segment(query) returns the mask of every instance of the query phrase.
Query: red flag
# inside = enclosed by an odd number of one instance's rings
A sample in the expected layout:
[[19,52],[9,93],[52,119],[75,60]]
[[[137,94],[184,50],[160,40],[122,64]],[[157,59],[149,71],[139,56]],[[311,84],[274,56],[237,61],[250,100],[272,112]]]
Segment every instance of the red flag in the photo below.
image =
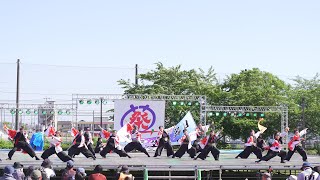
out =
[[16,131],[16,130],[9,129],[6,125],[5,123],[3,127],[3,128],[8,135],[9,138],[12,139],[14,138],[17,132]]
[[50,126],[46,129],[45,134],[48,138],[49,137],[54,135],[55,134],[55,130],[53,126]]
[[106,131],[107,130],[102,130],[101,133],[101,137],[107,139],[110,137],[110,132]]
[[71,136],[75,137],[79,132],[76,128],[72,127],[71,130]]

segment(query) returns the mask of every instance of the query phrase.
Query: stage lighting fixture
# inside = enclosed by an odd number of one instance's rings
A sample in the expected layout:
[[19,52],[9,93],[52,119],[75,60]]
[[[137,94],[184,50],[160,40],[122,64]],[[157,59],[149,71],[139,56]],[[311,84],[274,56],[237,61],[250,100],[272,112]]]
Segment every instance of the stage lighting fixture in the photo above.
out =
[[250,113],[246,113],[246,117],[249,117],[250,115]]
[[50,110],[50,114],[54,115],[52,114],[56,113],[52,110],[51,112]]
[[214,113],[210,112],[207,114],[211,117],[213,114]]
[[233,117],[234,115],[235,117],[235,113],[234,113],[229,114]]
[[174,106],[178,104],[176,103],[178,102],[174,101],[172,103]]
[[71,114],[70,110],[66,110],[66,114],[69,115]]
[[[102,100],[102,102],[105,106],[108,102],[107,100]],[[113,100],[113,102],[114,102],[114,101]]]
[[218,116],[221,114],[218,112],[217,111],[215,115]]
[[199,102],[196,102],[195,105],[198,106],[199,106]]
[[187,105],[190,106],[193,104],[190,102],[188,102]]
[[184,104],[184,102],[180,102],[180,105],[183,106]]
[[238,117],[242,117],[242,115],[244,114],[240,113],[239,112]]
[[265,116],[263,112],[262,114],[261,112],[260,117],[264,117]]
[[82,104],[80,105],[84,104],[84,100],[79,100],[79,104]]
[[28,115],[31,113],[30,109],[27,109],[26,111],[26,115],[27,113]]
[[100,103],[100,99],[96,99],[95,102],[96,105],[99,105]]
[[254,113],[253,116],[256,117],[257,117],[257,113]]
[[47,111],[43,110],[42,113],[44,115],[48,114],[47,113]]
[[11,109],[10,112],[11,114],[15,114],[17,112],[13,109]]
[[58,113],[60,115],[62,115],[63,114],[62,110],[59,110]]
[[38,110],[34,110],[34,114],[38,114]]
[[227,115],[226,111],[225,113],[224,111],[223,116],[226,117]]
[[21,114],[24,112],[21,110],[19,110],[18,113]]
[[89,105],[92,104],[92,100],[90,99],[88,99],[87,101],[87,105],[88,103]]

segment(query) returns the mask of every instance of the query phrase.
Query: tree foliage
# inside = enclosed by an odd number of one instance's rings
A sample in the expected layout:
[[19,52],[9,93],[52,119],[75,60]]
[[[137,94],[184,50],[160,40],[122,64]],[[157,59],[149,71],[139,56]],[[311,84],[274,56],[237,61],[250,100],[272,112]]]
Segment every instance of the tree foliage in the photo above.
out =
[[[172,67],[166,67],[161,63],[157,63],[155,69],[143,74],[139,74],[139,84],[135,85],[129,80],[118,80],[119,84],[124,88],[126,94],[155,94],[178,95],[206,95],[208,105],[241,106],[289,106],[289,123],[292,129],[298,126],[301,120],[301,98],[304,97],[306,101],[306,112],[307,126],[315,133],[319,134],[320,130],[319,128],[320,122],[319,116],[320,102],[320,82],[318,75],[314,78],[309,80],[298,77],[293,81],[296,83],[291,86],[276,76],[268,72],[262,71],[257,68],[243,70],[239,73],[229,75],[223,82],[218,83],[214,70],[211,66],[207,71],[200,69],[182,70],[180,65]],[[239,117],[223,116],[215,116],[207,117],[207,124],[214,123],[217,128],[224,127],[224,133],[234,138],[245,138],[251,129],[257,130],[258,117]],[[193,103],[192,106],[182,105],[173,106],[169,100],[166,104],[166,126],[172,126],[179,122],[189,109],[196,120],[199,121],[199,107]],[[280,125],[281,117],[279,113],[265,113],[265,119],[262,124],[269,128],[264,135],[270,135],[276,131],[280,130]]]

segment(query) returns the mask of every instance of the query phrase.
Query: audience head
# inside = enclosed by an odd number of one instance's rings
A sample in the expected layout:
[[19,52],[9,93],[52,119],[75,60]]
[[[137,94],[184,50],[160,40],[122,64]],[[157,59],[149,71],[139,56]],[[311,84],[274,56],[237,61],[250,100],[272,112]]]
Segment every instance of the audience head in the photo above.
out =
[[49,159],[45,159],[42,163],[41,166],[45,168],[51,168],[52,164],[52,163]]
[[14,173],[14,169],[13,166],[8,165],[6,166],[5,166],[3,171],[5,174],[12,175]]
[[102,173],[103,171],[103,169],[101,165],[96,165],[94,169],[94,172],[97,173]]
[[74,162],[72,160],[68,160],[70,161],[67,161],[67,169],[72,169],[74,165]]
[[37,169],[35,170],[31,173],[31,176],[30,176],[32,180],[41,180],[42,178],[42,174],[40,170]]

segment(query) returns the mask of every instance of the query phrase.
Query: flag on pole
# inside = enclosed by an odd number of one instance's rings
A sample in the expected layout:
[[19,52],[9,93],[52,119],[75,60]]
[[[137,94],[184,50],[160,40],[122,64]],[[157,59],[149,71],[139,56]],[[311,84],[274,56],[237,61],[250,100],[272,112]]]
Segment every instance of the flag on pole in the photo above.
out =
[[119,138],[119,142],[129,142],[127,143],[131,142],[130,136],[129,132],[130,133],[131,130],[132,132],[133,126],[128,123],[126,124],[121,128],[120,129],[117,133],[117,134]]
[[309,128],[307,128],[303,129],[303,130],[299,132],[300,136],[302,136],[306,134],[307,134],[307,129]]
[[76,128],[72,127],[71,130],[71,136],[75,137],[79,132]]
[[54,127],[50,125],[44,132],[47,137],[50,137],[54,135],[55,133],[55,128]]
[[183,130],[186,128],[189,133],[195,131],[196,127],[196,124],[189,110],[186,115],[184,117],[177,125],[173,127],[170,133],[169,131],[169,134],[172,145],[178,145],[179,143],[178,141],[181,139],[184,134],[183,135]]
[[261,125],[260,124],[261,121],[265,119],[261,118],[258,122],[258,128],[261,133],[262,134],[267,128]]
[[3,128],[6,133],[7,133],[9,138],[10,138],[12,141],[15,136],[17,132],[16,131],[16,130],[9,129],[5,123],[3,127]]
[[100,133],[101,137],[107,139],[110,137],[111,133],[109,131],[102,129]]

